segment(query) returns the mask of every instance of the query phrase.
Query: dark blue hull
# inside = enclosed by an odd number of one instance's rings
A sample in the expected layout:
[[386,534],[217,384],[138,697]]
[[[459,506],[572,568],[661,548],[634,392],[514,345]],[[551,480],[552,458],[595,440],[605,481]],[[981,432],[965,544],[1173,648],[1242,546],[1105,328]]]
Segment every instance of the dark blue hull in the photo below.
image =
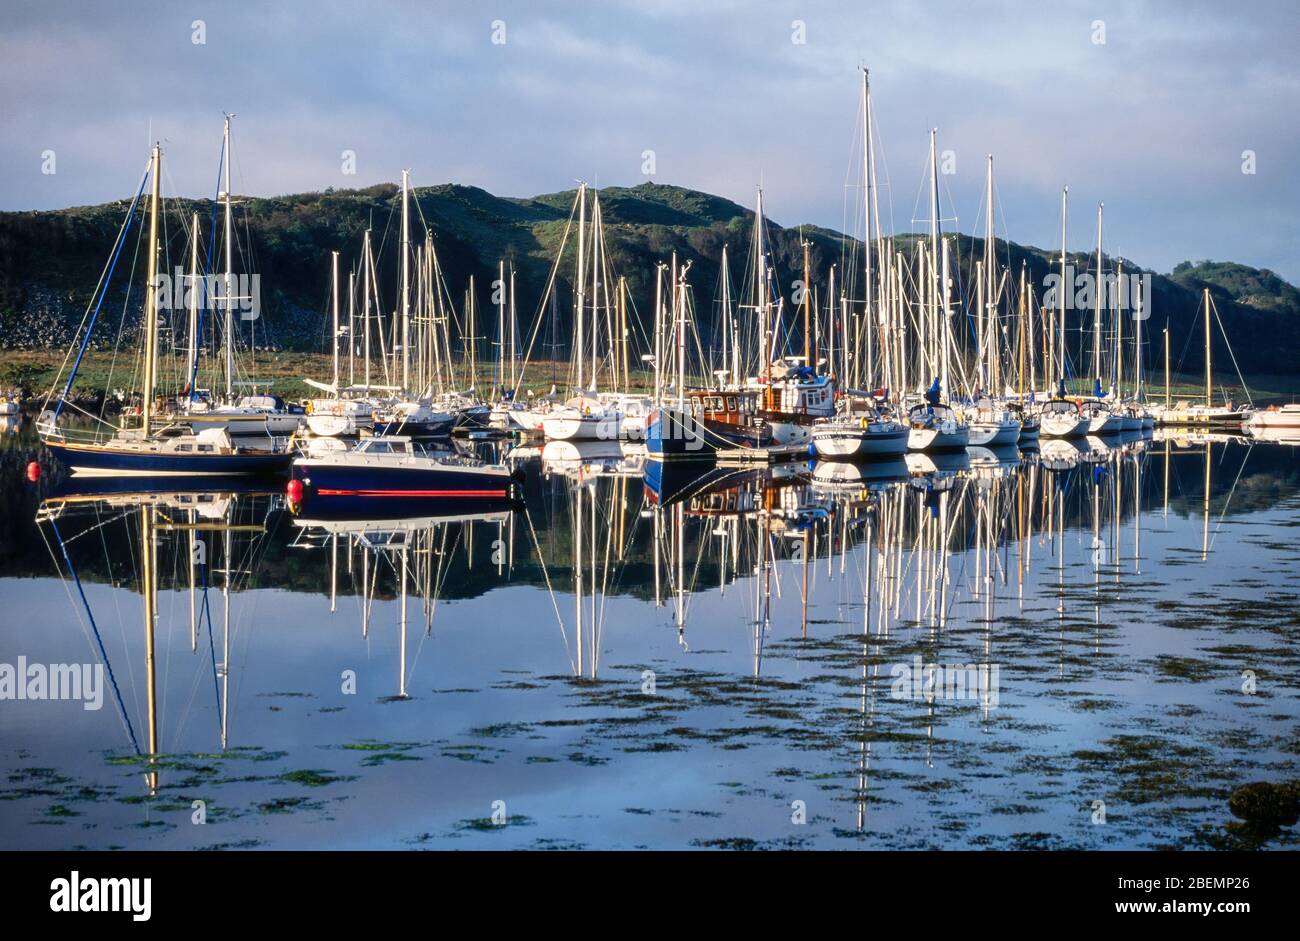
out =
[[648,419],[645,440],[648,455],[655,458],[714,459],[718,450],[768,447],[773,443],[770,431],[765,429],[739,427],[723,423],[698,419],[691,414],[672,408],[660,408]]
[[121,476],[74,476],[66,478],[48,495],[47,499],[58,500],[90,499],[117,496],[168,494],[196,494],[279,495],[284,493],[283,479],[275,476],[226,476],[215,482],[211,475],[189,476],[168,476],[160,478]]
[[113,447],[109,445],[91,445],[50,442],[45,445],[57,459],[75,472],[106,475],[183,476],[222,475],[278,475],[287,471],[293,459],[294,454],[257,451],[232,454],[176,453],[153,453]]
[[379,499],[428,499],[433,498],[507,500],[512,496],[515,481],[509,474],[494,470],[469,468],[401,466],[385,467],[306,462],[299,461],[292,466],[292,477],[303,482],[305,496],[360,497]]
[[339,496],[314,494],[304,498],[303,505],[294,509],[297,517],[323,522],[338,522],[357,521],[374,522],[419,519],[452,521],[464,517],[510,512],[519,507],[518,501],[504,498],[442,498],[392,497],[379,499],[369,496]]

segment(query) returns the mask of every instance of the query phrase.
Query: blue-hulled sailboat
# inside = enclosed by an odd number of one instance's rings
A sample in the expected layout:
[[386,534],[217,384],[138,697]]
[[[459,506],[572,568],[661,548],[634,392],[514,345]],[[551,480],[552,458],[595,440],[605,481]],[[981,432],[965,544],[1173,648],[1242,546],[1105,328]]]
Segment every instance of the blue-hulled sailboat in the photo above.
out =
[[[156,143],[152,150],[150,164],[124,222],[64,389],[52,410],[43,410],[38,426],[44,445],[75,474],[140,475],[273,474],[287,470],[293,454],[273,444],[248,447],[236,444],[226,428],[209,428],[196,432],[187,424],[156,416],[155,387],[158,374],[159,300],[157,286],[159,235],[161,149]],[[58,423],[89,342],[147,180],[151,181],[149,238],[146,248],[148,273],[144,311],[144,372],[139,427],[110,426],[114,433],[107,439],[93,433],[78,440]]]

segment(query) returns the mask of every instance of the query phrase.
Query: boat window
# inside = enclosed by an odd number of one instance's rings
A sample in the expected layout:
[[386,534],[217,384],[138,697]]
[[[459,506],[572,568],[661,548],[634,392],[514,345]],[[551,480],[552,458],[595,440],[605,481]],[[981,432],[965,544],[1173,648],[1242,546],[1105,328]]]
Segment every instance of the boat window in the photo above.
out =
[[192,446],[187,444],[181,444],[177,446],[176,450],[181,451],[188,452],[193,450]]
[[727,411],[732,412],[737,412],[737,400],[735,396],[728,396],[726,400]]
[[196,449],[200,452],[211,452],[214,450],[214,446],[209,444],[199,444]]

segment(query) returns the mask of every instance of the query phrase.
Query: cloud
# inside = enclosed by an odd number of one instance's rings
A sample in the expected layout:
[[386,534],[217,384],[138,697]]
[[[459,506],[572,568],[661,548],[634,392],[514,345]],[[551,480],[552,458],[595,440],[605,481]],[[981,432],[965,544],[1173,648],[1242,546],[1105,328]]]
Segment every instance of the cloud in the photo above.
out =
[[[946,212],[968,230],[982,210],[984,153],[995,154],[1000,235],[1043,246],[1057,243],[1059,186],[1069,182],[1080,220],[1101,200],[1107,201],[1107,245],[1164,270],[1184,258],[1229,258],[1267,267],[1300,281],[1297,163],[1300,145],[1291,116],[1300,88],[1293,13],[1284,2],[1225,9],[1214,3],[1068,3],[1041,9],[1020,4],[796,2],[514,3],[488,5],[305,3],[215,5],[12,3],[0,42],[0,78],[9,110],[0,139],[0,208],[52,208],[119,198],[136,184],[150,134],[165,139],[170,180],[185,195],[212,192],[223,110],[236,112],[237,190],[269,194],[395,181],[406,166],[420,185],[452,180],[522,197],[569,187],[577,177],[612,185],[641,182],[642,151],[655,150],[658,180],[708,190],[749,205],[761,178],[772,218],[860,231],[853,183],[860,65],[870,65],[879,132],[882,193],[891,199],[893,226],[911,228],[931,127],[956,155],[957,173],[945,179]],[[1071,231],[1071,248],[1088,249],[1096,238],[1082,221]],[[342,174],[341,151],[357,152],[357,175]],[[41,153],[56,150],[58,173],[41,174]],[[205,20],[206,45],[192,44],[192,20]],[[494,20],[505,21],[506,43],[492,43]],[[1256,174],[1240,172],[1246,150],[1255,152]],[[1105,24],[1105,44],[1095,42],[1098,19]],[[799,20],[807,43],[791,42]]]

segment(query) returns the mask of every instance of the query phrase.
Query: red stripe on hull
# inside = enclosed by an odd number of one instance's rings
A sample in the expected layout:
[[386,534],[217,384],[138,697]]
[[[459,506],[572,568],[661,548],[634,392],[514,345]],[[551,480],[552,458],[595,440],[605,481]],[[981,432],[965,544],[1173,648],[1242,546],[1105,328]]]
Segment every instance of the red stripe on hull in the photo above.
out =
[[505,490],[390,490],[320,489],[316,491],[319,495],[349,496],[402,497],[498,497],[505,498],[509,493]]

